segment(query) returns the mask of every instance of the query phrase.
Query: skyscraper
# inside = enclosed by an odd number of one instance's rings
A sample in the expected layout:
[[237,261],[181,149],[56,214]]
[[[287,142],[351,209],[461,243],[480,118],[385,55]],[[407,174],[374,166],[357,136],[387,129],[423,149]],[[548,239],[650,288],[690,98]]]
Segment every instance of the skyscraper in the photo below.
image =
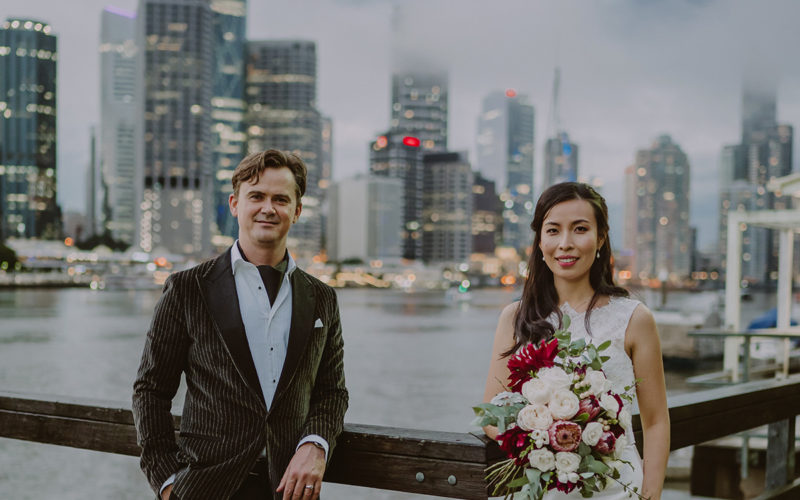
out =
[[[724,146],[722,154],[721,165],[719,245],[723,258],[723,268],[727,265],[724,255],[727,244],[728,216],[731,210],[754,211],[791,208],[791,196],[778,196],[766,188],[770,178],[788,175],[792,170],[792,155],[793,127],[779,124],[776,119],[776,83],[746,79],[743,88],[742,113],[742,142],[736,145]],[[748,226],[742,234],[742,278],[754,283],[774,286],[777,280],[779,247],[776,232],[765,227]]]
[[480,172],[474,172],[472,229],[473,240],[472,253],[495,254],[496,244],[502,233],[502,210],[501,203],[495,189],[495,182],[483,177]]
[[59,238],[61,233],[60,210],[56,203],[56,138],[57,40],[49,24],[35,20],[10,18],[0,28],[0,242],[8,237],[29,238]]
[[321,250],[322,226],[321,202],[322,150],[321,118],[316,106],[317,63],[315,42],[303,40],[272,40],[268,41],[252,41],[247,44],[246,99],[247,151],[254,152],[272,148],[293,152],[302,158],[308,167],[307,189],[303,199],[303,214],[293,228],[290,237],[290,249],[308,259]]
[[391,131],[372,141],[370,149],[370,171],[373,175],[400,179],[402,183],[402,191],[403,195],[401,231],[402,257],[411,260],[422,259],[422,245],[423,177],[422,151],[420,147],[420,140],[413,136],[408,136],[396,131]]
[[392,101],[390,129],[393,133],[397,133],[418,138],[423,151],[446,151],[448,138],[448,78],[446,73],[404,71],[394,73],[392,77]]
[[423,261],[428,262],[457,263],[468,262],[472,251],[472,240],[473,189],[474,179],[472,170],[465,153],[444,152],[424,154],[423,211]]
[[[135,136],[139,106],[136,89],[139,59],[136,43],[136,15],[110,6],[101,13],[100,64],[100,179],[94,179],[95,183],[105,187],[107,191],[101,204],[109,213],[103,220],[104,227],[114,239],[122,241],[130,245],[136,241],[136,223],[138,206],[143,188],[141,175],[137,176]],[[95,199],[94,210],[98,213],[98,203]]]
[[689,190],[690,168],[687,156],[668,135],[661,135],[650,148],[638,151],[636,155],[634,180],[635,198],[631,197],[625,211],[636,214],[636,237],[634,245],[634,277],[644,279],[665,277],[674,283],[689,277],[691,260],[691,232],[689,224]]
[[514,248],[522,254],[525,247],[531,244],[532,239],[529,228],[533,213],[534,161],[534,107],[527,102],[527,97],[511,90],[491,92],[483,101],[482,112],[478,121],[478,171],[485,177],[495,182],[497,190],[504,205],[503,216],[503,244]]
[[547,140],[545,148],[544,169],[544,182],[543,189],[560,182],[574,182],[578,180],[578,145],[570,141],[568,134],[565,132],[560,132],[558,137],[554,137]]
[[247,5],[246,0],[211,0],[210,4],[212,12],[214,61],[211,105],[212,141],[212,163],[215,175],[214,200],[214,234],[224,237],[218,240],[215,236],[216,246],[228,246],[238,234],[238,226],[236,220],[230,213],[228,199],[232,191],[231,179],[233,171],[245,153],[246,134],[244,128],[245,100],[244,96],[245,80],[246,17]]
[[177,254],[204,256],[210,253],[210,222],[213,212],[211,101],[213,82],[213,17],[208,0],[140,0],[139,17],[141,38],[138,44],[143,52],[143,103],[144,113],[142,170],[144,187],[139,224],[139,247],[146,252],[162,249]]

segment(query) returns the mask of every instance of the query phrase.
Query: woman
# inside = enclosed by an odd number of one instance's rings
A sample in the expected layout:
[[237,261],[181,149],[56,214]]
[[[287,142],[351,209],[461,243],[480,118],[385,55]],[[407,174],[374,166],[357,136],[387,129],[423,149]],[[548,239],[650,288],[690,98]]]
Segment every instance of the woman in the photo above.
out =
[[[507,357],[529,342],[537,343],[552,336],[564,315],[570,316],[572,339],[582,338],[597,345],[611,339],[611,346],[603,353],[611,357],[604,365],[604,371],[617,393],[639,380],[636,391],[644,436],[644,461],[640,457],[633,441],[633,432],[627,430],[632,442],[622,455],[634,468],[623,467],[621,481],[637,487],[641,495],[652,500],[660,500],[669,450],[669,420],[660,343],[652,314],[643,304],[629,298],[626,290],[613,284],[612,257],[608,232],[608,215],[605,201],[594,189],[584,184],[571,182],[553,185],[542,194],[537,204],[531,227],[535,233],[528,274],[521,300],[506,307],[501,314],[495,335],[484,400],[488,402],[498,393],[504,391],[508,378]],[[606,499],[629,498],[621,485],[612,481],[608,488],[594,497]],[[546,495],[547,499],[582,498],[577,489],[568,495],[553,490]],[[483,429],[490,438],[497,439],[497,427],[488,426]]]

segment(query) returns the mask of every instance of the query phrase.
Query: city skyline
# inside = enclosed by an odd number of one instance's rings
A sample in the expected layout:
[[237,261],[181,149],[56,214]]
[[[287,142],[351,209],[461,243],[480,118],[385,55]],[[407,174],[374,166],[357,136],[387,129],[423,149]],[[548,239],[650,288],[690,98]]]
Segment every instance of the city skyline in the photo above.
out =
[[[400,25],[398,40],[417,42],[404,48],[403,54],[424,53],[430,63],[450,72],[450,150],[470,150],[470,162],[475,162],[476,120],[484,94],[507,87],[528,94],[537,110],[537,130],[547,130],[553,66],[560,65],[565,79],[560,96],[562,126],[570,131],[570,138],[581,145],[581,171],[588,177],[601,177],[612,213],[612,234],[617,248],[621,247],[624,168],[633,164],[636,151],[647,146],[662,133],[668,133],[683,147],[692,165],[692,183],[708,188],[692,190],[691,223],[698,226],[701,248],[716,243],[719,186],[718,175],[722,145],[736,143],[741,134],[741,78],[747,70],[778,77],[778,121],[796,126],[800,123],[800,62],[788,57],[785,49],[800,41],[792,25],[800,10],[800,5],[780,1],[757,5],[740,2],[686,2],[658,5],[648,2],[625,2],[612,5],[506,2],[500,7],[476,2],[469,8],[455,10],[452,1],[426,2],[406,1],[403,6],[426,14],[412,16],[414,26]],[[319,65],[319,109],[334,120],[334,168],[336,180],[368,170],[367,144],[384,130],[389,120],[392,56],[390,31],[392,4],[384,1],[328,0],[294,5],[288,1],[250,2],[248,14],[248,39],[305,38],[317,41]],[[59,2],[40,0],[9,0],[0,7],[0,17],[29,17],[48,22],[59,37],[59,202],[65,211],[80,209],[83,205],[90,127],[99,123],[99,30],[101,10],[108,5],[134,11],[136,0],[110,2],[88,1],[78,14]],[[536,134],[536,183],[541,183],[544,134]]]

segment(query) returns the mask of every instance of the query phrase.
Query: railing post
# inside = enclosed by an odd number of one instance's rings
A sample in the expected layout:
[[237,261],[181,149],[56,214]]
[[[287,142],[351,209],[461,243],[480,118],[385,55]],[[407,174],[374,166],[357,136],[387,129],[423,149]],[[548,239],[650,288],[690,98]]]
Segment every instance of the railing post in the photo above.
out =
[[766,461],[766,474],[765,489],[769,490],[781,487],[789,483],[793,478],[795,463],[795,417],[793,416],[787,419],[769,424],[768,429],[768,441]]

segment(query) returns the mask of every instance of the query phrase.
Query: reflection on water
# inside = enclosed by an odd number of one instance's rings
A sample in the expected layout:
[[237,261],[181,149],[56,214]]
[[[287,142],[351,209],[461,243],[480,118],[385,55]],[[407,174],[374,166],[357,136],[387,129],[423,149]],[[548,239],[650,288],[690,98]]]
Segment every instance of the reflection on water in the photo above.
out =
[[[503,307],[519,297],[519,291],[493,290],[473,290],[471,302],[452,302],[441,293],[410,294],[389,290],[339,290],[339,298],[344,332],[346,377],[351,396],[347,422],[460,432],[470,431],[471,405],[481,400],[496,321]],[[85,289],[0,290],[0,390],[85,397],[128,403],[148,324],[160,291],[92,291]],[[153,497],[134,458],[0,439],[0,498],[88,498],[100,490],[105,498],[138,499]],[[406,499],[414,496],[326,484],[326,500],[361,498]],[[685,391],[685,374],[669,374],[668,382],[671,392]],[[180,407],[182,397],[178,395],[173,408]]]

